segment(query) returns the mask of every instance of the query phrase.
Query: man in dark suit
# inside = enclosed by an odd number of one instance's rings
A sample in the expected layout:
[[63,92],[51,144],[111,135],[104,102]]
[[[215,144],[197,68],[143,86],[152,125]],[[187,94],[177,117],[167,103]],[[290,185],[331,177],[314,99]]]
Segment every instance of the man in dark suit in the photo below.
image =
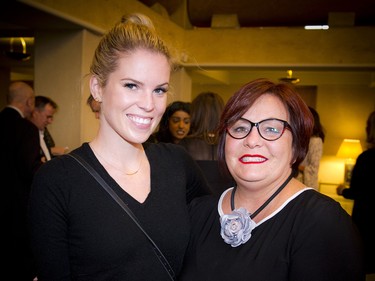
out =
[[4,220],[3,229],[3,234],[7,238],[3,240],[2,251],[3,256],[6,263],[2,271],[3,276],[11,276],[11,280],[32,280],[35,275],[29,243],[27,220],[27,207],[31,185],[34,174],[42,164],[39,153],[39,136],[37,127],[27,120],[34,109],[35,96],[32,87],[26,83],[22,82],[12,82],[9,87],[9,91],[7,95],[7,105],[0,113],[0,129],[2,133],[0,140],[2,151],[0,155],[0,162],[1,164],[0,175],[2,195],[2,204]]

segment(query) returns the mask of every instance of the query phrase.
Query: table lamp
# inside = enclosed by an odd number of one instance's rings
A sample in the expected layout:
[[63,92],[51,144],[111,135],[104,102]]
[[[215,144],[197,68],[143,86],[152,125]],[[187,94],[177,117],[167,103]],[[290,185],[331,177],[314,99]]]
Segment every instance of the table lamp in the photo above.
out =
[[349,185],[350,183],[352,170],[354,166],[356,158],[362,153],[362,148],[359,140],[357,139],[344,139],[341,144],[338,151],[336,156],[340,158],[344,158],[345,160],[344,185]]

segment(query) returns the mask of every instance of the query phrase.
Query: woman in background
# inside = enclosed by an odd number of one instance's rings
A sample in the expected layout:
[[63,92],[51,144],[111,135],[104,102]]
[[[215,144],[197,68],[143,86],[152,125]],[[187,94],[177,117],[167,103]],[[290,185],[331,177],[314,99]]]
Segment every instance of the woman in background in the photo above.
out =
[[179,101],[175,101],[170,104],[167,108],[162,118],[157,132],[152,136],[156,142],[160,142],[173,143],[177,144],[189,134],[191,121],[190,120],[190,103],[186,102]]
[[191,132],[188,137],[183,140],[180,144],[183,145],[195,160],[217,160],[217,154],[218,136],[216,131],[219,123],[221,113],[224,107],[224,102],[222,98],[219,94],[211,92],[203,92],[194,98],[191,104]]
[[202,92],[194,98],[191,104],[191,133],[178,144],[183,146],[196,161],[201,168],[209,184],[210,189],[206,192],[212,194],[221,194],[221,192],[233,184],[233,180],[225,168],[221,170],[217,157],[218,141],[219,140],[217,129],[224,106],[224,102],[222,98],[219,94],[212,92]]
[[314,125],[312,135],[310,139],[308,152],[305,158],[299,167],[299,180],[303,182],[306,186],[311,187],[319,191],[318,181],[318,177],[320,162],[321,158],[323,154],[323,145],[325,137],[324,129],[321,123],[319,114],[313,107],[309,107],[314,119]]

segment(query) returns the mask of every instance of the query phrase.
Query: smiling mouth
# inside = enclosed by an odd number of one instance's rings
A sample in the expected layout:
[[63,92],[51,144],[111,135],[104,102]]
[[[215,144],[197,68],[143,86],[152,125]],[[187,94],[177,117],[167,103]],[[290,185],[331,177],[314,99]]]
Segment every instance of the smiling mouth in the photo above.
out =
[[243,163],[261,163],[266,161],[266,159],[262,157],[258,157],[244,156],[245,157],[241,157],[240,160]]
[[142,124],[143,125],[147,125],[151,123],[152,118],[142,118],[137,116],[131,115],[127,115],[129,119],[136,123]]

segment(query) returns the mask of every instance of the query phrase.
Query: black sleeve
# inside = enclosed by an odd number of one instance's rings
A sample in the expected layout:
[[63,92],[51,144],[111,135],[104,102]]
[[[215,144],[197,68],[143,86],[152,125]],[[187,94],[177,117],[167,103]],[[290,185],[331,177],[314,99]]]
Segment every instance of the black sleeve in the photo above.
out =
[[375,194],[375,189],[372,188],[373,184],[373,174],[375,170],[375,150],[368,150],[360,155],[357,160],[352,172],[352,176],[349,188],[343,190],[343,194],[344,198],[351,199],[355,200],[361,198],[369,197],[373,198]]

